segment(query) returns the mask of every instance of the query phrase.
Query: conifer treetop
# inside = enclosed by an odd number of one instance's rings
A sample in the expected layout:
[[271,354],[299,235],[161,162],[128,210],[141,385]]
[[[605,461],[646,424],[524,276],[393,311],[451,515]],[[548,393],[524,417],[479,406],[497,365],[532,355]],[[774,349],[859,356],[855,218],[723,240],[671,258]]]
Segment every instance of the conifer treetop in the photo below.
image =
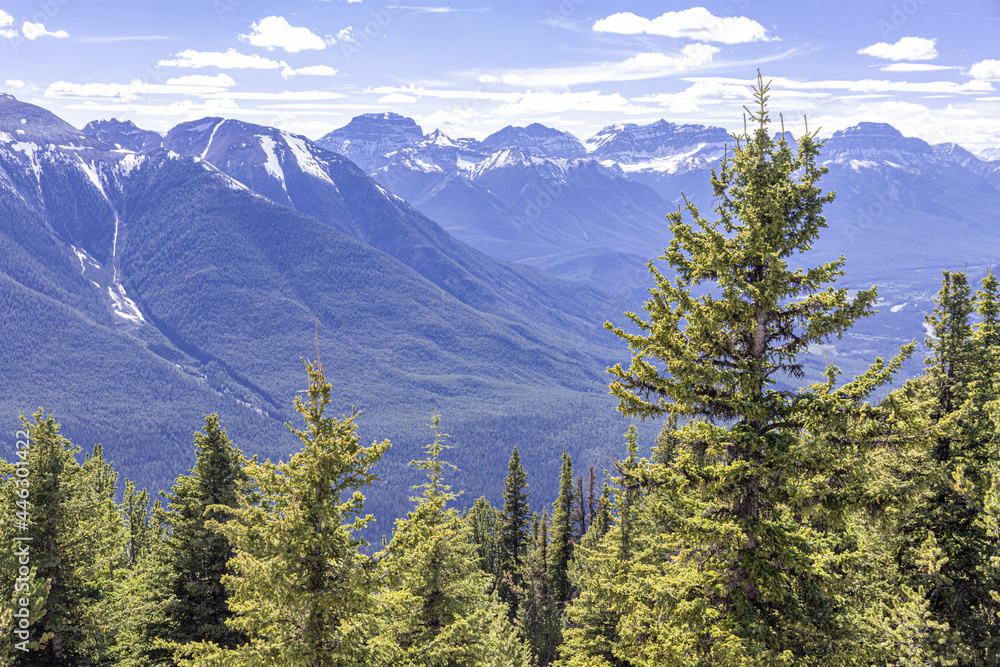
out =
[[627,370],[620,364],[608,369],[614,378],[609,389],[620,400],[619,411],[643,418],[667,414],[704,417],[712,421],[727,421],[742,417],[761,424],[781,419],[777,405],[789,397],[768,389],[781,377],[802,378],[804,369],[796,357],[810,346],[842,335],[857,319],[871,315],[876,289],[860,290],[852,299],[847,289],[830,286],[843,272],[844,257],[809,268],[794,268],[789,262],[809,249],[827,223],[821,211],[836,195],[822,192],[818,182],[828,169],[816,163],[823,143],[807,128],[793,148],[783,133],[772,139],[767,104],[770,86],[758,75],[755,110],[745,110],[755,128],[733,136],[734,142],[711,177],[717,220],[706,220],[696,204],[686,199],[678,211],[668,214],[672,238],[661,259],[675,271],[672,281],[652,260],[647,265],[656,282],[644,307],[649,317],[625,313],[641,333],[631,333],[608,322],[605,327],[628,342],[633,360]]

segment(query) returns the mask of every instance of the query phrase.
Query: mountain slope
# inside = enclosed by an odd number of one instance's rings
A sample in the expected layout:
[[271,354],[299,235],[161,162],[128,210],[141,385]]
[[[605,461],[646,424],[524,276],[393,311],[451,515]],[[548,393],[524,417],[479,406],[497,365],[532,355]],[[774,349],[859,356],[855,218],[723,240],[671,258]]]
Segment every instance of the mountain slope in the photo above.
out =
[[[0,406],[8,415],[46,403],[64,423],[66,433],[88,448],[100,438],[124,474],[160,489],[189,464],[190,436],[206,411],[218,411],[245,451],[284,457],[296,445],[281,423],[292,418],[291,399],[305,382],[299,357],[321,355],[340,410],[354,404],[366,412],[360,422],[365,437],[390,437],[398,447],[382,473],[396,485],[379,494],[374,504],[390,517],[406,506],[407,463],[424,440],[422,423],[438,408],[457,445],[454,458],[463,471],[456,483],[476,494],[488,491],[484,481],[502,473],[512,445],[533,442],[524,455],[554,478],[563,445],[589,462],[603,462],[623,430],[606,391],[603,370],[617,351],[599,325],[614,303],[590,288],[560,281],[534,269],[497,262],[461,243],[377,185],[349,161],[284,132],[220,119],[182,125],[163,139],[167,147],[131,152],[110,130],[101,138],[84,135],[39,108],[3,97],[0,106],[0,194],[5,218],[0,234],[0,293],[7,307],[2,334],[12,393]],[[540,494],[555,491],[540,479]],[[40,326],[20,328],[15,323],[34,321]],[[109,129],[95,122],[89,133]]]

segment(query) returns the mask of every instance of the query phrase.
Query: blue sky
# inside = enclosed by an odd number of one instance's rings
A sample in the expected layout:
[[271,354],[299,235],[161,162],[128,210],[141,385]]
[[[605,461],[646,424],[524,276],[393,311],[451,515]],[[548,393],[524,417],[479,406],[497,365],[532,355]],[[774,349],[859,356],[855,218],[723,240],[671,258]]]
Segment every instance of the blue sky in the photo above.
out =
[[108,0],[0,0],[0,89],[50,109],[78,127],[96,118],[131,119],[144,128],[163,130],[183,121],[214,114],[273,125],[316,138],[366,111],[394,111],[414,118],[428,131],[481,138],[504,126],[541,122],[587,138],[603,126],[619,122],[694,122],[738,129],[757,68],[773,81],[772,112],[782,112],[790,129],[799,130],[803,113],[825,135],[863,120],[889,122],[908,135],[934,142],[955,141],[973,150],[1000,146],[1000,3],[995,0],[847,0],[840,2],[733,0],[695,3],[638,1],[548,0],[434,4],[431,0],[289,0],[280,3],[255,0],[172,0],[163,3]]

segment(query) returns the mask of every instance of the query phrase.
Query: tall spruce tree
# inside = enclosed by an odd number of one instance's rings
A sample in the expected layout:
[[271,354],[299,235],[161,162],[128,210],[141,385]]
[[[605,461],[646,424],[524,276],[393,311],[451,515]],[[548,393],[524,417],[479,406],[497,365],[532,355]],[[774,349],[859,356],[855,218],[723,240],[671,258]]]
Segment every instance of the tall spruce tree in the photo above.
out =
[[[0,571],[6,599],[18,599],[15,578],[22,575],[21,565],[29,569],[26,583],[31,593],[29,651],[21,651],[0,641],[0,655],[6,654],[17,666],[84,666],[105,664],[108,660],[112,626],[107,622],[108,599],[115,584],[116,571],[126,566],[124,519],[115,503],[117,474],[104,458],[99,444],[81,465],[74,456],[81,450],[61,434],[59,423],[39,410],[30,421],[22,417],[23,430],[18,433],[29,446],[19,449],[24,456],[12,465],[4,463],[0,491],[0,510],[4,517],[0,536],[16,547],[27,547],[28,554],[19,553],[18,549],[5,548],[0,556]],[[4,608],[0,616],[0,626],[7,630],[20,627],[20,619],[10,617],[11,610]]]
[[[903,569],[909,571],[909,587],[926,592],[927,608],[934,622],[947,626],[955,633],[956,642],[935,641],[930,635],[924,651],[940,659],[959,659],[962,664],[988,664],[1000,656],[1000,608],[991,593],[999,583],[989,560],[999,545],[989,532],[984,510],[992,472],[997,464],[995,408],[998,396],[993,349],[998,306],[996,281],[990,272],[983,281],[983,288],[973,297],[965,272],[945,271],[934,311],[927,319],[933,333],[927,342],[932,351],[925,376],[935,439],[928,453],[925,497],[914,506],[904,531],[909,547],[902,552]],[[940,556],[933,579],[922,561],[930,543]],[[973,327],[972,313],[978,312],[981,322]]]
[[551,555],[551,585],[553,597],[560,611],[570,599],[572,595],[572,586],[569,577],[569,567],[572,559],[574,544],[574,492],[572,460],[564,449],[562,457],[559,492],[553,508],[550,551]]
[[508,468],[508,473],[504,481],[503,507],[499,529],[498,543],[500,554],[498,588],[499,598],[508,604],[508,619],[512,621],[517,618],[519,599],[522,590],[524,569],[530,525],[530,510],[528,502],[529,493],[526,474],[522,466],[518,450],[514,446]]
[[247,635],[249,642],[230,649],[213,642],[190,643],[180,650],[180,665],[215,666],[253,664],[277,664],[293,667],[342,667],[364,663],[368,656],[369,617],[376,601],[371,559],[359,551],[365,543],[357,534],[373,517],[363,514],[364,497],[361,491],[379,478],[372,469],[390,447],[389,441],[361,446],[354,415],[342,418],[328,416],[332,388],[325,378],[321,364],[305,362],[309,383],[305,398],[295,397],[295,408],[306,424],[301,428],[287,425],[304,445],[288,462],[250,462],[245,469],[248,480],[234,519],[215,525],[236,549],[230,564],[234,574],[225,576],[222,583],[229,590],[230,628]]
[[414,500],[417,506],[405,517],[396,521],[391,542],[378,557],[380,564],[380,603],[388,611],[379,618],[382,653],[378,662],[397,666],[462,665],[487,667],[507,660],[512,665],[527,665],[524,650],[501,651],[490,634],[516,635],[514,628],[504,622],[508,608],[486,592],[486,574],[478,567],[475,549],[469,534],[470,529],[455,509],[446,506],[457,497],[444,481],[445,470],[455,467],[441,460],[441,454],[447,447],[439,430],[439,417],[435,413],[433,420],[434,440],[427,447],[427,459],[410,463],[428,474],[426,483],[417,487],[424,492]]
[[[821,145],[808,130],[793,148],[783,134],[773,139],[767,107],[769,87],[758,77],[750,129],[737,136],[711,181],[718,221],[706,220],[692,201],[668,216],[673,237],[663,256],[676,277],[665,276],[653,261],[648,265],[655,282],[645,306],[647,318],[627,313],[639,334],[607,324],[631,348],[631,366],[613,366],[611,388],[624,414],[639,417],[674,416],[682,423],[669,438],[675,449],[670,461],[650,466],[645,485],[669,496],[675,511],[658,544],[659,572],[633,587],[619,651],[640,665],[836,664],[855,660],[849,629],[842,626],[824,534],[840,526],[852,495],[836,491],[877,425],[863,401],[901,365],[902,355],[887,366],[880,358],[865,374],[835,389],[836,369],[829,370],[826,381],[792,393],[778,385],[805,375],[799,356],[811,345],[841,335],[857,320],[870,314],[876,290],[861,290],[854,296],[829,284],[843,273],[843,258],[811,268],[794,268],[799,254],[808,250],[826,224],[822,211],[834,194],[822,192],[817,182],[827,170],[816,163]],[[821,527],[811,520],[818,512],[826,516]]]
[[210,527],[211,522],[224,522],[232,518],[231,509],[239,506],[239,487],[245,480],[243,467],[246,460],[221,426],[217,413],[206,416],[203,430],[195,433],[196,462],[190,473],[179,477],[166,497],[165,523],[170,526],[170,539],[166,541],[167,560],[173,573],[168,613],[175,627],[169,639],[182,643],[206,640],[233,647],[241,638],[239,633],[234,633],[225,623],[231,616],[227,603],[228,595],[221,580],[229,571],[228,562],[235,553],[227,537]]

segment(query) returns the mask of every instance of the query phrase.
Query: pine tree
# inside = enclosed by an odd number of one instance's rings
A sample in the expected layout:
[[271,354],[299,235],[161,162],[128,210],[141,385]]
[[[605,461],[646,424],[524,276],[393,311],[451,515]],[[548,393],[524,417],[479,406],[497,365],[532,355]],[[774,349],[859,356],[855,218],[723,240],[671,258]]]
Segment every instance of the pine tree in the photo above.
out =
[[532,540],[532,548],[527,561],[519,620],[522,634],[534,665],[548,665],[555,656],[560,636],[560,615],[551,592],[549,566],[548,543],[548,531],[549,523],[548,510],[544,507],[541,519],[537,523],[537,538]]
[[564,449],[562,457],[559,494],[554,504],[552,517],[551,562],[551,585],[553,597],[560,611],[570,599],[572,595],[572,589],[568,574],[574,546],[574,529],[573,516],[574,502],[573,471],[571,458]]
[[500,553],[498,591],[500,599],[508,604],[508,619],[512,621],[517,618],[520,591],[522,590],[524,564],[527,551],[528,532],[530,527],[530,512],[528,502],[528,486],[526,474],[521,464],[519,453],[515,446],[512,453],[504,483],[503,499],[504,503],[500,520],[498,544]]
[[475,548],[480,569],[488,575],[488,592],[492,594],[498,590],[499,581],[501,577],[500,570],[501,557],[500,542],[500,531],[501,517],[497,509],[493,508],[485,497],[481,497],[475,500],[473,507],[466,511],[464,519],[470,527],[471,533],[470,538]]
[[245,470],[248,481],[232,520],[216,525],[236,551],[229,564],[234,574],[223,577],[223,584],[229,592],[230,628],[246,635],[250,641],[230,650],[211,642],[190,643],[180,652],[182,665],[280,664],[290,666],[324,667],[363,664],[367,656],[368,616],[375,605],[371,559],[359,552],[364,543],[356,534],[373,518],[363,514],[364,497],[361,490],[379,479],[372,469],[390,447],[388,440],[364,448],[357,436],[356,413],[340,419],[327,416],[333,387],[325,380],[322,364],[305,362],[310,383],[304,400],[297,395],[294,407],[306,422],[302,429],[287,425],[304,445],[288,462],[248,463]]
[[578,475],[576,479],[576,484],[573,505],[574,543],[579,543],[587,529],[587,516],[584,492],[583,489],[583,479],[582,475]]
[[[479,568],[474,547],[469,537],[469,528],[455,509],[446,506],[457,497],[444,482],[444,471],[455,468],[441,460],[441,454],[447,447],[439,430],[439,417],[435,413],[433,420],[434,440],[427,448],[427,459],[410,463],[427,473],[427,483],[414,488],[423,489],[422,496],[413,499],[417,506],[404,518],[396,521],[391,542],[377,558],[380,562],[380,578],[384,580],[379,597],[390,616],[388,624],[382,623],[382,663],[402,666],[445,665],[491,665],[502,659],[511,659],[513,664],[525,664],[523,650],[510,656],[494,654],[487,637],[507,613],[506,606],[486,595],[485,574]],[[507,624],[504,633],[515,636],[514,628]]]
[[[927,456],[926,494],[922,502],[916,503],[904,528],[910,547],[902,552],[904,570],[910,569],[909,588],[927,591],[927,609],[935,621],[958,633],[966,646],[974,647],[970,664],[989,656],[1000,656],[1000,607],[989,593],[1000,583],[989,561],[998,544],[990,535],[984,513],[985,495],[991,484],[991,471],[997,468],[995,406],[998,397],[992,344],[996,336],[997,284],[990,272],[974,300],[965,273],[945,271],[935,310],[927,319],[934,334],[927,342],[932,351],[925,377],[931,406],[929,415],[934,426],[934,443]],[[934,547],[942,554],[939,579],[929,587],[918,555],[926,550],[926,540],[934,540]],[[973,328],[971,315],[977,310],[982,322]],[[932,643],[926,652],[948,656]]]
[[589,468],[589,478],[587,496],[587,520],[588,526],[592,526],[595,519],[596,511],[597,510],[595,493],[596,487],[596,478],[595,467],[592,463]]
[[[30,631],[31,652],[12,651],[13,665],[99,665],[107,659],[111,635],[106,613],[108,599],[115,583],[116,569],[125,566],[124,524],[114,500],[117,476],[110,462],[104,460],[100,446],[81,465],[74,456],[81,450],[61,434],[59,423],[39,410],[30,422],[22,417],[25,456],[14,465],[5,465],[0,512],[13,519],[19,511],[27,513],[25,525],[4,519],[1,535],[10,545],[14,536],[23,538],[29,549],[29,582],[33,608]],[[13,549],[3,549],[0,564],[4,590],[13,592],[20,565]],[[18,467],[28,471],[25,477],[18,476]],[[22,488],[26,497],[18,495]]]
[[[912,345],[887,366],[879,358],[866,374],[836,389],[836,369],[829,369],[826,381],[795,392],[777,388],[777,382],[805,376],[799,356],[810,345],[841,335],[857,320],[870,314],[876,290],[861,290],[851,299],[847,290],[829,286],[842,272],[843,258],[808,269],[790,268],[797,255],[809,249],[826,223],[821,210],[834,196],[822,192],[817,182],[827,170],[816,163],[821,145],[808,130],[793,149],[783,135],[772,139],[766,105],[769,87],[758,78],[750,121],[755,129],[741,133],[711,179],[719,220],[708,221],[692,201],[668,216],[673,238],[662,257],[677,274],[671,280],[652,262],[647,266],[656,282],[644,307],[649,319],[627,314],[640,333],[605,325],[628,343],[632,356],[631,367],[613,366],[611,392],[619,398],[621,413],[644,418],[670,414],[682,424],[670,436],[676,450],[669,463],[652,465],[643,484],[661,494],[673,509],[669,529],[660,536],[658,573],[630,589],[631,603],[620,650],[642,664],[833,664],[850,659],[849,630],[841,625],[838,596],[829,587],[825,533],[841,526],[852,496],[835,491],[880,424],[863,401],[897,369]],[[822,527],[809,519],[825,513]],[[694,221],[685,223],[685,209]]]

